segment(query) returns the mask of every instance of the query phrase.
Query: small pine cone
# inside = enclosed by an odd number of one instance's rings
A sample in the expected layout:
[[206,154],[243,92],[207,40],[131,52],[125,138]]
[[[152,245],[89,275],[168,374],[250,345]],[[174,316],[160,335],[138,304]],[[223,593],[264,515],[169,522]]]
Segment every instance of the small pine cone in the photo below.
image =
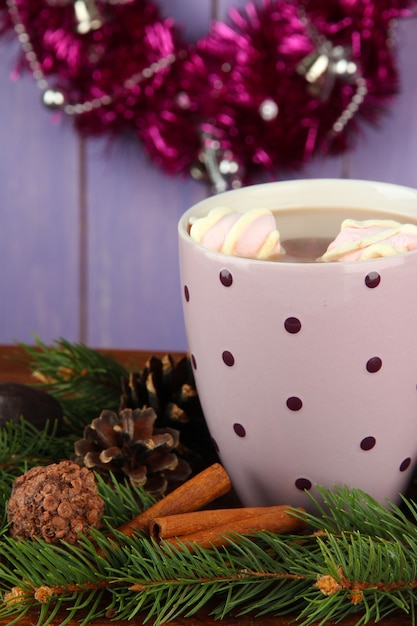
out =
[[196,388],[191,362],[188,354],[176,362],[171,355],[165,355],[161,358],[154,356],[149,358],[142,373],[134,372],[130,374],[129,378],[122,379],[121,409],[128,408],[134,409],[148,406],[152,407],[157,415],[156,426],[161,428],[172,427],[179,430],[181,439],[178,451],[180,457],[187,460],[192,467],[193,473],[197,473],[213,463],[219,460],[206,424]]
[[189,464],[175,453],[179,443],[179,432],[171,428],[155,429],[154,425],[156,418],[155,412],[151,407],[141,409],[122,409],[119,414],[106,409],[84,429],[84,437],[75,443],[75,461],[106,476],[111,472],[118,481],[128,478],[133,485],[142,487],[154,496],[163,496],[170,484],[186,480],[191,472]]
[[174,423],[179,425],[189,423],[199,408],[199,403],[193,375],[188,356],[183,357],[176,363],[171,355],[165,355],[161,358],[154,356],[150,357],[141,373],[134,372],[130,374],[129,379],[122,379],[122,392],[120,408],[141,408],[148,406],[153,408],[157,416],[157,426],[163,426]]
[[28,539],[39,537],[50,543],[65,541],[72,544],[77,541],[79,533],[87,534],[91,527],[98,528],[104,509],[104,501],[98,494],[94,474],[86,468],[81,468],[75,463],[69,460],[47,466],[33,467],[14,481],[11,496],[8,503],[8,520],[11,524],[11,535]]

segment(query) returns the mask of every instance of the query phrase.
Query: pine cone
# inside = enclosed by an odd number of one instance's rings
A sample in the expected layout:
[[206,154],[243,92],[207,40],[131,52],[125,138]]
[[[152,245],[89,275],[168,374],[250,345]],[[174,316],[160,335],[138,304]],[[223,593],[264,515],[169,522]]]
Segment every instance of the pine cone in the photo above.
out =
[[93,473],[85,468],[81,468],[73,462],[67,460],[60,463],[43,466],[33,467],[14,481],[11,496],[8,503],[8,520],[11,524],[11,536],[29,539],[40,537],[51,544],[63,541],[74,544],[78,539],[78,533],[88,534],[91,527],[98,528],[104,509],[104,502],[98,492]]
[[128,378],[122,379],[122,391],[120,408],[142,408],[146,406],[152,407],[157,415],[156,426],[164,428],[169,427],[174,427],[180,431],[181,441],[179,447],[179,455],[188,460],[192,467],[194,473],[200,471],[218,460],[202,411],[196,388],[190,360],[188,355],[175,362],[172,356],[167,354],[161,358],[154,356],[150,357],[141,373],[132,372]]
[[154,356],[150,357],[141,373],[131,373],[128,379],[122,379],[122,387],[121,408],[141,408],[145,406],[151,406],[157,415],[157,426],[165,425],[171,422],[188,423],[199,405],[193,374],[188,357],[184,357],[176,363],[171,355],[164,355],[162,359]]
[[120,481],[128,478],[133,485],[143,487],[148,492],[157,497],[163,495],[171,484],[185,480],[192,473],[189,464],[177,455],[176,450],[179,444],[179,431],[171,428],[154,428],[156,413],[151,407],[140,409],[123,409],[118,414],[109,410],[103,410],[100,416],[92,421],[90,425],[85,427],[83,438],[75,443],[75,461],[104,475],[111,473]]

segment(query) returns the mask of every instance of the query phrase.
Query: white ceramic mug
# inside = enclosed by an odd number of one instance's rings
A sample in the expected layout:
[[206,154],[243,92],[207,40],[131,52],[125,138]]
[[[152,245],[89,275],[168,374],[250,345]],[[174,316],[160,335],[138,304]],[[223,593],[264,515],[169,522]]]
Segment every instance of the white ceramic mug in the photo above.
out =
[[[364,490],[379,500],[396,500],[410,480],[417,453],[417,251],[389,257],[358,261],[326,263],[278,263],[240,258],[214,252],[193,241],[188,234],[189,217],[206,215],[212,207],[227,206],[242,211],[258,207],[276,210],[278,227],[283,235],[334,236],[352,208],[367,209],[368,219],[380,210],[396,214],[399,221],[417,221],[417,190],[371,181],[318,179],[280,182],[248,187],[211,197],[188,209],[179,222],[180,267],[186,331],[197,387],[207,423],[221,459],[243,504],[255,506],[283,503],[310,507],[306,489],[316,495],[315,484],[330,488],[344,484]],[[280,211],[293,210],[308,207],[308,217],[294,227],[280,222]],[[337,208],[334,219],[321,218],[320,209]]]

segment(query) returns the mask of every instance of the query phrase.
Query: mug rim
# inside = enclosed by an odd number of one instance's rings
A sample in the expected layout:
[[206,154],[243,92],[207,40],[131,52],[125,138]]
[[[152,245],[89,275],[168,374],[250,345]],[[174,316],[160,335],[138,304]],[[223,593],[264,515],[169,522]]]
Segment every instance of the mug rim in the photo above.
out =
[[[279,206],[275,200],[273,204],[274,211],[295,209],[312,210],[319,208],[325,209],[335,207],[335,200],[333,196],[320,199],[316,198],[309,202],[307,207],[302,205],[301,197],[321,189],[322,193],[328,193],[332,187],[341,194],[341,200],[337,204],[337,209],[352,208],[352,196],[347,196],[347,192],[354,190],[357,196],[363,193],[373,194],[375,198],[375,206],[369,206],[361,207],[358,203],[355,208],[364,208],[370,211],[380,211],[391,212],[405,218],[412,217],[417,224],[417,189],[394,183],[362,179],[318,178],[277,181],[251,185],[209,196],[192,205],[180,216],[177,229],[179,238],[205,253],[220,259],[232,259],[236,262],[271,264],[271,260],[265,260],[234,256],[212,250],[193,240],[189,235],[188,226],[190,217],[201,217],[207,214],[211,208],[228,205],[228,200],[233,197],[233,206],[242,194],[247,205],[244,210],[255,207],[272,208],[271,206],[263,207],[261,198],[271,197],[271,191],[275,188],[294,195]],[[392,198],[393,203],[397,200],[405,201],[407,206],[397,210],[395,206],[389,208],[377,206],[376,202],[378,197],[387,200]],[[318,263],[285,261],[285,265],[306,266],[332,266],[336,263]],[[380,261],[387,256],[374,259],[365,259],[353,261],[337,261],[337,266]],[[408,252],[390,256],[389,259],[399,259],[417,254],[417,250],[412,250]]]

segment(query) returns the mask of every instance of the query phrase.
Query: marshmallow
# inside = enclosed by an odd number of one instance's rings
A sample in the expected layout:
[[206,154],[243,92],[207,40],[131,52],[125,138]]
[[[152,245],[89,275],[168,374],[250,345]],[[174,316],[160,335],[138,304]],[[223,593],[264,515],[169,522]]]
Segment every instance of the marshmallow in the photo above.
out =
[[359,221],[347,219],[342,222],[340,234],[330,243],[325,253],[317,260],[322,262],[360,260],[397,255],[417,248],[417,225],[405,224],[392,220],[369,220]]
[[190,236],[195,241],[212,250],[235,256],[265,260],[281,252],[280,235],[276,227],[274,215],[270,210],[259,208],[242,213],[226,207],[216,207],[209,212],[207,216],[200,218],[191,218]]

